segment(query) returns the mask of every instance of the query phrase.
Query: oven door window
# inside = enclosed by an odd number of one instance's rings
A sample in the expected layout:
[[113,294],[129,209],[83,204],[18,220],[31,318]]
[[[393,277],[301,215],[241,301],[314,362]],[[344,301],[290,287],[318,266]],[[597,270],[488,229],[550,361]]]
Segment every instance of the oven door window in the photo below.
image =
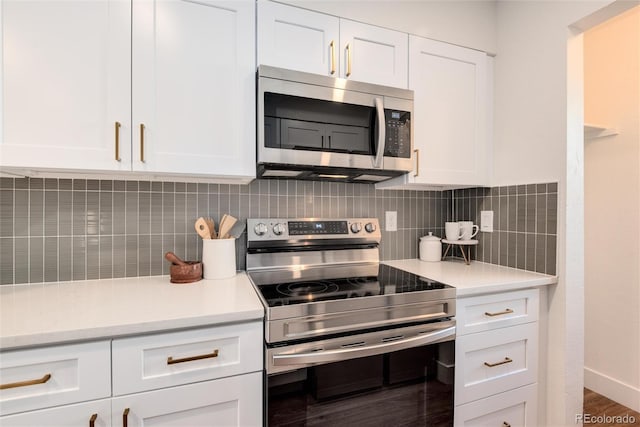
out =
[[441,360],[443,354],[452,355],[453,341],[444,343],[419,347],[378,355],[315,366],[267,376],[268,426],[323,425],[327,426],[350,425],[385,426],[453,426],[453,360]]

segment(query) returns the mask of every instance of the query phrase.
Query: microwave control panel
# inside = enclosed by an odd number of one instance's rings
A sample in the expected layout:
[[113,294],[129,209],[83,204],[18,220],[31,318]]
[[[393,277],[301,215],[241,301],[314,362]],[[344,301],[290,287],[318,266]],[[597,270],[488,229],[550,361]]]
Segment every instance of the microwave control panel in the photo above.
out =
[[411,129],[410,112],[386,109],[385,111],[386,131],[385,129],[386,141],[384,153],[385,156],[401,158],[411,158]]

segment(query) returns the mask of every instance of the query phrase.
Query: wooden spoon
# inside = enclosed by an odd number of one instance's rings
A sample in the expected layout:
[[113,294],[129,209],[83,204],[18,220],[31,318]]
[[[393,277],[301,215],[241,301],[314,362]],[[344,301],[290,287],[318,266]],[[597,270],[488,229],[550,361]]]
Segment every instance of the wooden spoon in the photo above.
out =
[[204,219],[204,218],[201,217],[196,220],[195,225],[195,229],[199,236],[203,239],[211,239],[211,232],[208,225]]
[[208,218],[204,218],[204,219],[208,226],[211,234],[211,239],[215,239],[217,238],[217,234],[215,230],[215,224],[214,219],[206,217]]
[[224,239],[229,238],[229,232],[234,225],[237,221],[238,220],[234,217],[230,215],[226,215],[223,219],[225,223],[221,223],[219,231],[219,235],[218,238]]
[[186,266],[187,264],[176,255],[172,252],[170,251],[165,254],[165,258],[169,261],[173,263],[173,264],[182,265]]

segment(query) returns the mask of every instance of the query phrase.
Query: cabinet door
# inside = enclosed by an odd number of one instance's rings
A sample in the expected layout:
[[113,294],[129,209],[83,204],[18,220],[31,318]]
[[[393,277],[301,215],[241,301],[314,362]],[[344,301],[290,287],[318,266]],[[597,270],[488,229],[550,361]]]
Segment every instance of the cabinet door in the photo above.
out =
[[497,393],[502,392],[536,382],[538,375],[538,333],[537,322],[460,336],[456,338],[456,347],[455,398],[456,404],[467,403]]
[[340,19],[341,60],[342,65],[340,76],[347,79],[402,88],[407,88],[408,70],[408,34],[344,19]]
[[419,164],[415,174],[408,175],[416,183],[462,186],[488,185],[489,155],[487,131],[489,105],[487,95],[487,55],[481,52],[410,35],[409,44],[410,55],[409,76],[409,88],[414,90],[414,149],[419,150]]
[[[2,45],[1,73],[3,102],[0,147],[0,165],[16,167],[107,170],[130,170],[130,25],[131,3],[126,0],[81,1],[37,1],[3,0],[1,5]],[[121,124],[119,131],[119,153],[116,153],[116,121]]]
[[229,1],[207,0],[195,1],[179,0],[175,1],[142,0],[133,2],[133,113],[134,139],[133,171],[223,176],[247,180],[255,177],[255,3],[249,0]]
[[454,416],[454,427],[469,427],[474,426],[481,427],[490,426],[537,427],[537,384],[531,384],[523,387],[455,407]]
[[74,426],[111,427],[111,399],[104,399],[102,400],[63,406],[47,409],[28,412],[10,416],[0,417],[0,424],[4,427],[30,427],[37,426],[41,427]]
[[4,415],[107,397],[111,394],[111,361],[109,340],[85,343],[0,352],[0,381],[3,387],[0,391],[0,414]]
[[271,2],[263,1],[258,3],[258,64],[266,65],[331,76],[339,76],[339,71],[338,45],[339,41],[339,18],[299,8]]
[[262,426],[262,372],[257,372],[221,379],[114,398],[112,402],[113,414],[114,426],[120,426],[125,417],[129,427],[152,425],[156,427],[183,426],[198,427],[213,426]]

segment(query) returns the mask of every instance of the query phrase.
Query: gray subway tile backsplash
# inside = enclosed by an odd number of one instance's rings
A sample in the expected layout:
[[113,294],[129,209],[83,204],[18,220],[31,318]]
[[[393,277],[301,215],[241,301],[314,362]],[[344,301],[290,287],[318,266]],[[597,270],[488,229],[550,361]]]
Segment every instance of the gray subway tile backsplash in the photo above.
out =
[[453,216],[454,220],[470,220],[479,225],[481,210],[494,210],[494,233],[480,232],[478,236],[479,245],[472,249],[472,258],[480,261],[550,274],[556,274],[557,182],[537,184],[499,187],[490,189],[472,189],[476,191],[458,190],[453,192],[456,209]]
[[[445,191],[376,190],[373,185],[285,180],[257,180],[247,185],[133,181],[0,178],[0,284],[10,284],[142,276],[168,274],[169,265],[162,255],[171,250],[187,260],[200,259],[203,244],[192,228],[198,216],[210,216],[217,222],[227,212],[242,220],[252,217],[378,217],[382,230],[381,259],[417,258],[419,238],[430,231],[443,237],[445,220],[471,220],[478,224],[481,210],[494,210],[494,233],[479,233],[480,244],[472,250],[472,257],[479,261],[556,274],[557,183]],[[398,211],[398,232],[384,232],[385,211]],[[236,241],[237,267],[244,270],[246,245],[246,234]]]

